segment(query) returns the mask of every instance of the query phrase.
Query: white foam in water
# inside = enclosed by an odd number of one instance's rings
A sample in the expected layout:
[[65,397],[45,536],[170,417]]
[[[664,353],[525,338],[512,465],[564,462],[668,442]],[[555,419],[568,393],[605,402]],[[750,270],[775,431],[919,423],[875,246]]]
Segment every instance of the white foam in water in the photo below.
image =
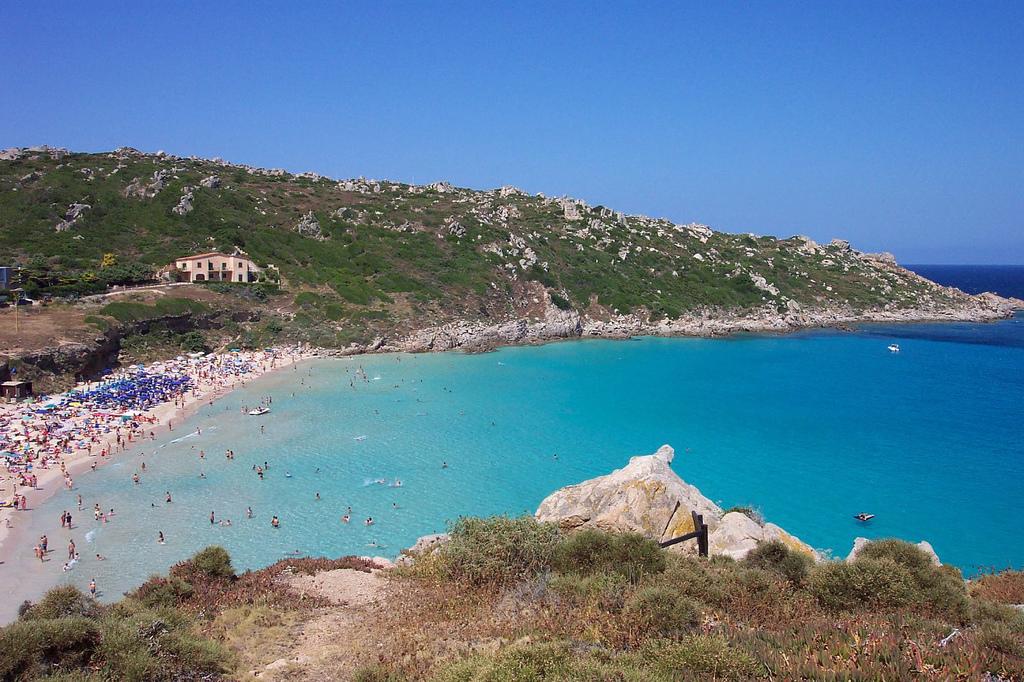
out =
[[87,543],[92,543],[96,535],[97,529],[94,529],[89,531],[85,534],[85,538]]

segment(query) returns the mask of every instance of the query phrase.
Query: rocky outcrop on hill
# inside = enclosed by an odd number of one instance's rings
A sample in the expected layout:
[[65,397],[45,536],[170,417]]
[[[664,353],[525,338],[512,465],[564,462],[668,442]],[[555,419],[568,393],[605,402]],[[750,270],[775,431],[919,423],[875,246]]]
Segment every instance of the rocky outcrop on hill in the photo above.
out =
[[176,206],[172,208],[172,212],[177,215],[182,216],[186,215],[194,209],[193,203],[194,199],[193,192],[191,187],[186,187],[182,190],[184,192]]
[[92,209],[91,205],[79,202],[70,205],[65,213],[64,217],[55,227],[56,232],[62,232],[72,228],[77,223],[87,210]]
[[326,239],[322,232],[320,224],[313,211],[309,211],[300,219],[294,230],[303,236],[319,240]]
[[[712,555],[725,555],[741,559],[760,542],[779,539],[793,549],[817,557],[811,547],[773,524],[761,524],[738,512],[725,513],[695,487],[682,480],[671,468],[675,450],[665,444],[653,455],[632,457],[627,466],[604,476],[563,488],[548,496],[538,507],[536,518],[541,521],[552,522],[569,531],[589,527],[616,532],[636,532],[661,543],[694,530],[692,511],[701,514],[709,528],[709,547]],[[673,545],[670,551],[692,553],[696,551],[695,542]]]
[[127,198],[134,198],[147,199],[156,196],[160,191],[166,187],[173,174],[170,170],[164,169],[154,172],[148,183],[140,178],[134,178],[124,190],[123,195]]

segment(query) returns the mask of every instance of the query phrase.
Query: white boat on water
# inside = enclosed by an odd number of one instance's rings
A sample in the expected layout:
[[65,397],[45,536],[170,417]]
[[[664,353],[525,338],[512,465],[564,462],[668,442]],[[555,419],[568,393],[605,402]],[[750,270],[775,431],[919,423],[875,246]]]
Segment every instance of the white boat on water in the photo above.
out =
[[257,408],[249,410],[247,415],[254,416],[258,416],[266,414],[270,412],[270,408],[263,406]]
[[900,352],[900,346],[897,344],[893,343],[888,346],[888,350],[891,352],[896,353]]

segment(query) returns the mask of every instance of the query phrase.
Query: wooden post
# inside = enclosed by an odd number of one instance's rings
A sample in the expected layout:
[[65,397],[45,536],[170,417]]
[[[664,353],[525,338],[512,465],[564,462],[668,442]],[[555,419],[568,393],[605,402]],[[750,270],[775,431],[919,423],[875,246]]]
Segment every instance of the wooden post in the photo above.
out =
[[692,511],[695,529],[698,533],[697,537],[699,557],[709,557],[708,526],[704,523],[702,515],[698,514]]

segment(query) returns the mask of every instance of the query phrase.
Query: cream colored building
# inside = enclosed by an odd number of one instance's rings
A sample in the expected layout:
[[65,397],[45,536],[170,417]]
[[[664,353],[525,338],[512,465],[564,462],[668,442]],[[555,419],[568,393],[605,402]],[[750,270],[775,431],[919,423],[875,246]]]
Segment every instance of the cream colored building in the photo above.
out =
[[195,255],[175,260],[174,266],[180,275],[182,281],[195,282],[209,281],[230,282],[257,282],[260,270],[251,259],[247,258],[244,254],[235,254],[229,255],[216,252],[210,252]]

